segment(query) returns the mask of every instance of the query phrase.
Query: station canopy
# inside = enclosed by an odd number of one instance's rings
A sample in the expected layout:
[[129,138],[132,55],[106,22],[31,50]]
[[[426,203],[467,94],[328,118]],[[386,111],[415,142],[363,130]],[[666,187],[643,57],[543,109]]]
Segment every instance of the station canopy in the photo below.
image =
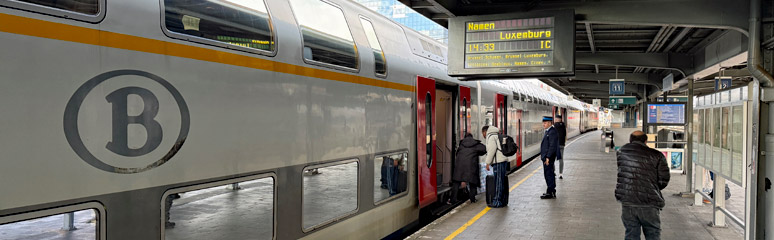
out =
[[[590,104],[593,99],[600,99],[603,106],[609,105],[609,79],[624,79],[625,85],[623,96],[634,96],[641,100],[647,97],[654,97],[666,91],[671,95],[687,95],[688,80],[694,79],[694,95],[714,92],[714,78],[720,75],[733,77],[732,87],[744,85],[752,79],[746,68],[748,23],[750,5],[748,1],[697,0],[659,1],[644,0],[624,1],[603,0],[599,1],[523,0],[399,0],[409,7],[447,28],[452,18],[468,18],[472,16],[519,13],[524,14],[569,10],[574,10],[575,63],[574,76],[537,76],[540,80],[561,91]],[[672,75],[672,86],[664,89],[664,80]],[[449,29],[452,38],[454,29]],[[449,45],[450,51],[456,47]]]

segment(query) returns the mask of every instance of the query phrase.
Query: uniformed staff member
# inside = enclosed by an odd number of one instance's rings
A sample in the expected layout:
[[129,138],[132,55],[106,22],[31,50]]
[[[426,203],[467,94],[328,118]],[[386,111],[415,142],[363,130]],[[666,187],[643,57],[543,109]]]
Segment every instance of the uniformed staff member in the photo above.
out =
[[539,198],[544,199],[556,199],[556,193],[555,172],[554,163],[559,154],[559,141],[557,132],[553,125],[553,117],[545,116],[542,121],[543,125],[546,130],[541,145],[540,159],[543,163],[544,175],[547,186],[546,192]]

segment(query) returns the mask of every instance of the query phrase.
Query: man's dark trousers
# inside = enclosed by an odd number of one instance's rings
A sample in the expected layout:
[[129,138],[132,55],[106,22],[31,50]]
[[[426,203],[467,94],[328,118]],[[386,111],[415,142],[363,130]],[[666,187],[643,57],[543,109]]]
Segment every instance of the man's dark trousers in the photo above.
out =
[[555,160],[549,158],[549,164],[545,166],[545,159],[544,157],[542,162],[544,171],[544,177],[546,181],[547,185],[547,189],[546,193],[553,194],[555,194],[556,190],[555,167]]
[[645,206],[622,206],[622,220],[626,229],[625,240],[640,239],[641,229],[644,233],[646,240],[660,240],[660,234],[661,230],[660,225],[660,211],[658,208]]

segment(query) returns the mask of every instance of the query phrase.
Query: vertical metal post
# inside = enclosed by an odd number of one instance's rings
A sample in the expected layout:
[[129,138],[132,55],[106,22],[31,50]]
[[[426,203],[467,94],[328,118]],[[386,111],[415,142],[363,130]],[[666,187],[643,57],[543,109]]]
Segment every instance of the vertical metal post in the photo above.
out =
[[693,107],[694,103],[693,97],[694,91],[693,87],[694,83],[694,79],[690,79],[688,83],[688,91],[687,108],[686,112],[687,116],[686,120],[687,122],[685,131],[687,134],[685,139],[687,143],[686,152],[685,157],[683,163],[683,167],[685,171],[686,177],[686,193],[683,194],[684,197],[689,197],[693,192],[692,190],[694,189],[693,172],[694,165],[693,164],[693,129],[694,131],[693,122],[694,111]]
[[[703,191],[703,184],[698,184],[699,182],[703,183],[703,180],[705,176],[704,173],[705,173],[704,169],[700,166],[696,164],[696,183],[698,183],[694,185],[695,191]],[[694,194],[694,206],[702,206],[703,204],[703,196],[700,194]]]
[[71,231],[76,230],[75,226],[74,225],[74,212],[69,212],[71,213],[66,213],[62,215],[63,217],[63,225],[62,230],[65,231]]
[[721,227],[726,226],[725,222],[726,216],[723,212],[718,209],[720,207],[725,209],[725,178],[715,172],[714,176],[713,189],[713,226]]
[[745,239],[750,240],[757,239],[756,225],[760,222],[765,221],[765,216],[759,214],[758,210],[764,211],[766,209],[757,207],[758,196],[758,185],[757,181],[758,175],[757,173],[758,169],[759,140],[760,102],[760,86],[757,78],[753,78],[753,80],[748,86],[748,94],[750,102],[748,109],[751,113],[746,113],[750,118],[747,122],[750,127],[746,141],[745,147],[748,152],[746,154],[746,181],[747,185],[745,189]]

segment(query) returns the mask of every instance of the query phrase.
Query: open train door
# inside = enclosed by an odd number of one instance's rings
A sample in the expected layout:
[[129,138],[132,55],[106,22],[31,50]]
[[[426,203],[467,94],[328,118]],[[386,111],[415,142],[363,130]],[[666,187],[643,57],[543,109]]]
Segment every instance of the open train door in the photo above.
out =
[[417,77],[416,91],[417,115],[416,113],[417,133],[417,160],[418,166],[417,170],[418,178],[417,184],[418,188],[418,198],[420,208],[429,205],[437,200],[436,171],[436,152],[435,154],[436,146],[435,137],[436,133],[435,124],[435,95],[436,89],[435,84],[435,80],[422,77]]
[[463,139],[466,133],[476,134],[476,132],[471,129],[470,113],[471,99],[471,88],[464,86],[459,86],[459,101],[460,99],[459,106],[459,132],[460,130],[459,139]]
[[507,108],[506,99],[505,95],[499,94],[495,94],[494,118],[493,125],[500,129],[500,133],[507,135]]

